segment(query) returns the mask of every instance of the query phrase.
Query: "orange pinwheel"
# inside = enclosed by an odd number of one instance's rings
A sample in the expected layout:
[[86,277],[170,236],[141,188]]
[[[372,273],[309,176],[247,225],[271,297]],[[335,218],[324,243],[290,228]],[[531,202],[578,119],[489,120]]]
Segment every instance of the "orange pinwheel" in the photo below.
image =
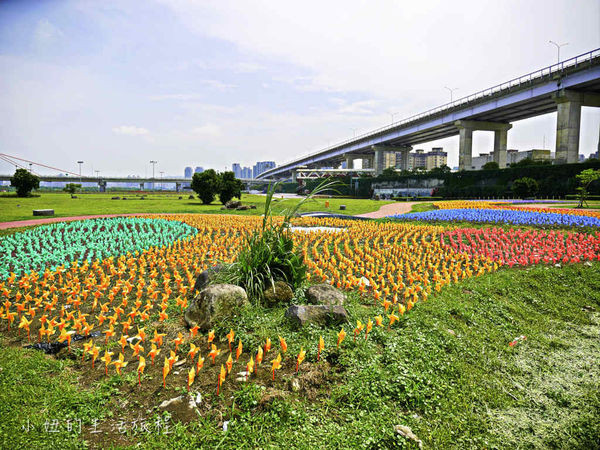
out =
[[251,375],[254,370],[254,361],[252,355],[249,361],[246,366],[246,370],[247,374],[246,379]]
[[365,333],[365,340],[367,340],[368,336],[368,335],[371,331],[373,326],[373,323],[371,319],[370,318],[366,326]]
[[90,350],[89,352],[92,356],[92,369],[94,368],[95,362],[95,361],[99,355],[100,348],[94,345]]
[[166,378],[171,369],[170,362],[169,364],[169,360],[166,356],[164,360],[163,371],[163,385],[165,389],[166,387]]
[[227,361],[226,359],[226,363],[227,373],[229,374],[231,371],[233,365],[233,361],[231,355],[231,353],[230,352]]
[[138,333],[135,337],[139,338],[142,341],[140,342],[144,342],[146,337],[145,328],[139,328],[139,325],[138,328]]
[[113,325],[111,324],[108,329],[103,332],[105,335],[105,346],[106,344],[107,346],[109,337],[111,337],[115,335],[115,331]]
[[27,332],[28,340],[30,343],[30,326],[33,320],[34,319],[32,319],[28,321],[25,316],[22,316],[21,319],[20,323],[18,327],[19,329],[24,328],[25,328]]
[[401,316],[403,316],[406,310],[406,307],[402,304],[401,303],[398,305],[398,309]]
[[145,360],[146,359],[142,356],[140,356],[139,361],[137,372],[138,372],[138,381],[140,387],[141,385],[141,376],[143,373],[146,365]]
[[148,353],[148,354],[151,358],[151,364],[154,365],[154,361],[156,356],[160,353],[160,348],[159,350],[153,342],[151,349]]
[[94,345],[92,341],[85,343],[83,345],[82,359],[82,363],[83,363],[86,353],[89,353],[93,345]]
[[130,346],[133,350],[134,352],[133,356],[141,357],[140,352],[143,352],[144,350],[139,341],[134,345],[130,344]]
[[196,372],[199,372],[202,368],[204,364],[205,359],[199,353],[198,358],[196,364]]
[[212,331],[209,331],[207,339],[208,343],[208,347],[209,349],[211,348],[211,344],[213,341],[215,337],[215,333],[214,330],[210,330]]
[[123,334],[119,340],[118,342],[120,343],[122,348],[121,352],[124,353],[126,347],[128,343],[127,340],[128,336],[124,334]]
[[287,350],[287,344],[284,338],[280,336],[279,337],[280,345],[282,353],[284,353],[285,354]]
[[243,351],[243,347],[241,339],[238,340],[238,345],[236,351],[236,363],[239,359],[239,358]]
[[297,373],[299,369],[299,365],[302,363],[305,358],[306,354],[306,350],[305,352],[301,347],[301,349],[297,357],[296,372]]
[[163,334],[158,333],[156,329],[154,332],[154,338],[150,341],[154,343],[159,347],[161,347],[163,344],[163,339],[166,334],[163,333]]
[[168,319],[169,316],[168,315],[166,312],[167,311],[161,311],[159,314],[159,322],[163,322],[163,321]]
[[356,340],[357,335],[361,333],[364,327],[364,326],[360,320],[357,320],[357,325],[353,332],[353,339]]
[[322,336],[320,336],[318,346],[318,350],[317,361],[319,361],[321,352],[324,350],[325,346],[324,340]]
[[346,332],[344,331],[343,326],[342,328],[338,334],[337,344],[337,348],[339,348],[340,344],[342,343],[346,336]]
[[190,349],[188,353],[188,355],[193,363],[196,354],[199,350],[198,346],[197,348],[193,343],[190,343]]
[[128,362],[125,362],[124,360],[124,356],[121,352],[119,355],[119,358],[113,362],[113,365],[115,365],[118,375],[121,375],[121,369],[127,366]]
[[256,366],[259,367],[263,359],[263,351],[261,346],[259,346],[256,357]]
[[70,347],[72,336],[76,332],[73,330],[67,331],[64,328],[61,332],[60,336],[58,337],[58,341],[61,342],[67,341],[68,346],[68,350],[70,351]]
[[170,351],[170,355],[168,359],[169,367],[170,371],[171,370],[174,364],[178,359],[178,356],[172,351]]
[[221,365],[221,369],[219,374],[218,376],[217,391],[217,395],[219,395],[220,388],[223,382],[225,381],[227,372],[226,371],[223,365]]
[[108,367],[110,363],[111,365],[111,358],[113,354],[113,352],[105,351],[104,355],[101,359],[105,364],[105,373],[107,376],[108,372]]
[[399,320],[399,317],[397,316],[392,312],[390,315],[388,315],[390,321],[389,323],[389,327],[391,327],[395,321]]
[[190,387],[193,383],[195,378],[196,372],[193,366],[189,371],[188,374],[188,379],[187,388],[188,392],[190,391]]
[[278,353],[278,355],[275,359],[271,361],[272,365],[272,379],[274,382],[275,378],[275,371],[281,369],[281,359],[282,361],[281,353]]
[[184,343],[184,338],[181,332],[179,332],[177,338],[174,339],[175,346],[175,352],[179,351],[178,350],[178,347]]
[[232,351],[231,344],[233,341],[235,334],[233,330],[234,329],[230,329],[230,331],[226,336],[228,341],[229,349],[230,353]]
[[220,354],[221,350],[219,349],[217,349],[216,345],[212,344],[212,347],[210,353],[209,351],[209,355],[212,359],[213,366],[215,364],[215,360],[218,355]]
[[374,317],[376,325],[382,327],[383,325],[383,317],[380,315]]
[[270,351],[271,347],[271,342],[270,338],[267,338],[266,341],[264,348],[264,353],[268,353]]
[[200,327],[197,325],[189,329],[190,333],[190,339],[196,336],[198,332]]

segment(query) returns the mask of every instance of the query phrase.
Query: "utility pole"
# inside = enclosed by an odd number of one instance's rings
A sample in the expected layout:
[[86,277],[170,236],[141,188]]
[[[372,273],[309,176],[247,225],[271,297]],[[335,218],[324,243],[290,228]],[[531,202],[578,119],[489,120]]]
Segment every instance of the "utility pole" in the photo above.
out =
[[161,191],[162,191],[164,187],[163,186],[163,177],[164,171],[160,171],[161,179]]

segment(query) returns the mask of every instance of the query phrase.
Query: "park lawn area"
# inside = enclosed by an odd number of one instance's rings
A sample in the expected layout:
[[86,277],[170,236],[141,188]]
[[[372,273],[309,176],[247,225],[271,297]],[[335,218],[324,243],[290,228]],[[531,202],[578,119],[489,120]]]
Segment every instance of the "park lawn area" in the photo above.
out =
[[[41,193],[39,197],[20,198],[9,196],[0,196],[0,222],[27,220],[33,219],[32,210],[37,209],[54,209],[56,217],[65,217],[85,215],[110,214],[161,213],[185,213],[258,215],[263,214],[265,197],[260,195],[243,195],[242,202],[247,205],[255,205],[256,209],[244,211],[229,210],[221,211],[222,204],[216,201],[209,205],[203,205],[199,199],[188,199],[189,194],[148,194],[146,198],[142,200],[139,194],[116,194],[112,193],[96,194],[78,194],[76,199],[72,199],[68,193]],[[365,199],[333,199],[314,199],[308,202],[301,208],[300,212],[321,211],[327,211],[349,215],[352,215],[375,211],[388,202]],[[283,199],[274,196],[273,212],[278,215],[295,204],[301,199]],[[338,209],[341,204],[346,205],[345,212]],[[111,200],[115,196],[120,196],[121,200]],[[328,200],[329,208],[324,205]]]
[[[78,448],[86,444],[92,447],[191,448],[417,448],[417,444],[395,434],[394,425],[408,425],[427,448],[550,448],[589,449],[600,448],[600,341],[600,262],[556,267],[541,266],[517,269],[504,269],[448,286],[425,302],[420,302],[389,331],[374,327],[368,341],[359,336],[356,345],[343,345],[341,350],[327,349],[321,362],[304,362],[299,375],[278,376],[272,383],[267,374],[255,383],[238,383],[217,397],[212,389],[202,392],[201,416],[186,423],[171,422],[170,433],[131,431],[131,418],[142,417],[151,424],[164,417],[146,407],[185,392],[185,388],[138,390],[134,374],[85,380],[78,357],[58,359],[30,350],[22,350],[3,337],[0,353],[0,439],[3,448]],[[269,310],[251,307],[237,317],[233,328],[252,330],[254,338],[279,332],[291,342],[316,342],[320,334],[338,332],[309,327],[291,337],[281,307]],[[347,307],[352,323],[369,318],[372,300],[350,293]],[[83,420],[83,431],[66,431],[66,420]],[[58,433],[46,433],[43,424],[56,418],[60,424]],[[92,435],[90,429],[95,418],[106,431],[111,422],[115,429]],[[125,433],[117,431],[121,418],[128,419]],[[289,388],[294,377],[301,381],[299,391]],[[521,334],[527,337],[512,347],[508,344]],[[275,354],[269,353],[264,362],[268,367]],[[245,343],[253,337],[242,335]],[[352,340],[350,324],[347,340]]]

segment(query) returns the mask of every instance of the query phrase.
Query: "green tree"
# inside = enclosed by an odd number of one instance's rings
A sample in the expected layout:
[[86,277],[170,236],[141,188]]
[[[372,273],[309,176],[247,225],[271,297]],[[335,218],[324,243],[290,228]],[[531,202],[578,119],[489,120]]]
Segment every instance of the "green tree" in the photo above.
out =
[[449,167],[445,164],[439,167],[436,167],[430,170],[430,172],[431,174],[442,175],[450,173],[451,171],[450,167]]
[[82,188],[82,185],[80,184],[72,183],[68,183],[63,189],[63,191],[70,193],[72,195],[76,193],[77,191],[78,190]]
[[395,170],[395,167],[386,167],[382,172],[381,177],[386,178],[394,178],[398,175],[397,174]]
[[33,189],[38,189],[40,180],[38,176],[32,174],[24,169],[17,169],[15,173],[11,179],[11,186],[16,187],[17,195],[20,197],[28,197]]
[[224,206],[229,201],[235,197],[241,200],[243,184],[239,179],[235,178],[235,172],[229,171],[219,174],[219,185],[218,189],[219,199]]
[[514,180],[512,186],[512,190],[513,194],[519,198],[523,199],[535,196],[539,190],[539,186],[538,182],[534,179],[528,177],[524,177],[519,179]]
[[194,173],[192,180],[191,187],[198,195],[203,204],[209,204],[213,202],[218,191],[219,187],[219,177],[213,169],[208,169],[201,173]]
[[577,189],[579,193],[579,203],[576,208],[582,208],[587,205],[588,189],[591,183],[595,181],[600,179],[600,170],[586,169],[575,176],[581,185]]
[[482,166],[483,171],[484,170],[488,170],[499,169],[499,164],[496,162],[494,161],[490,161],[486,163]]

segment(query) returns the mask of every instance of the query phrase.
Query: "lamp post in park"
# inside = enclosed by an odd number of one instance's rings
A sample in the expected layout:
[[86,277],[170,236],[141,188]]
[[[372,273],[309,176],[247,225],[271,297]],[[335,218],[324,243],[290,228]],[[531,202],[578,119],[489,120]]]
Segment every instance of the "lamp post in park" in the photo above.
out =
[[161,176],[161,192],[164,188],[163,183],[162,179],[163,181],[163,177],[164,171],[161,171],[159,172]]
[[78,165],[79,165],[79,169],[80,183],[82,183],[82,164],[85,162],[83,161],[77,161]]
[[[155,176],[155,165],[156,165],[158,161],[152,160],[151,159],[150,164],[152,164],[153,169],[152,170],[152,179],[154,180]],[[152,183],[152,189],[154,189],[154,181]]]

